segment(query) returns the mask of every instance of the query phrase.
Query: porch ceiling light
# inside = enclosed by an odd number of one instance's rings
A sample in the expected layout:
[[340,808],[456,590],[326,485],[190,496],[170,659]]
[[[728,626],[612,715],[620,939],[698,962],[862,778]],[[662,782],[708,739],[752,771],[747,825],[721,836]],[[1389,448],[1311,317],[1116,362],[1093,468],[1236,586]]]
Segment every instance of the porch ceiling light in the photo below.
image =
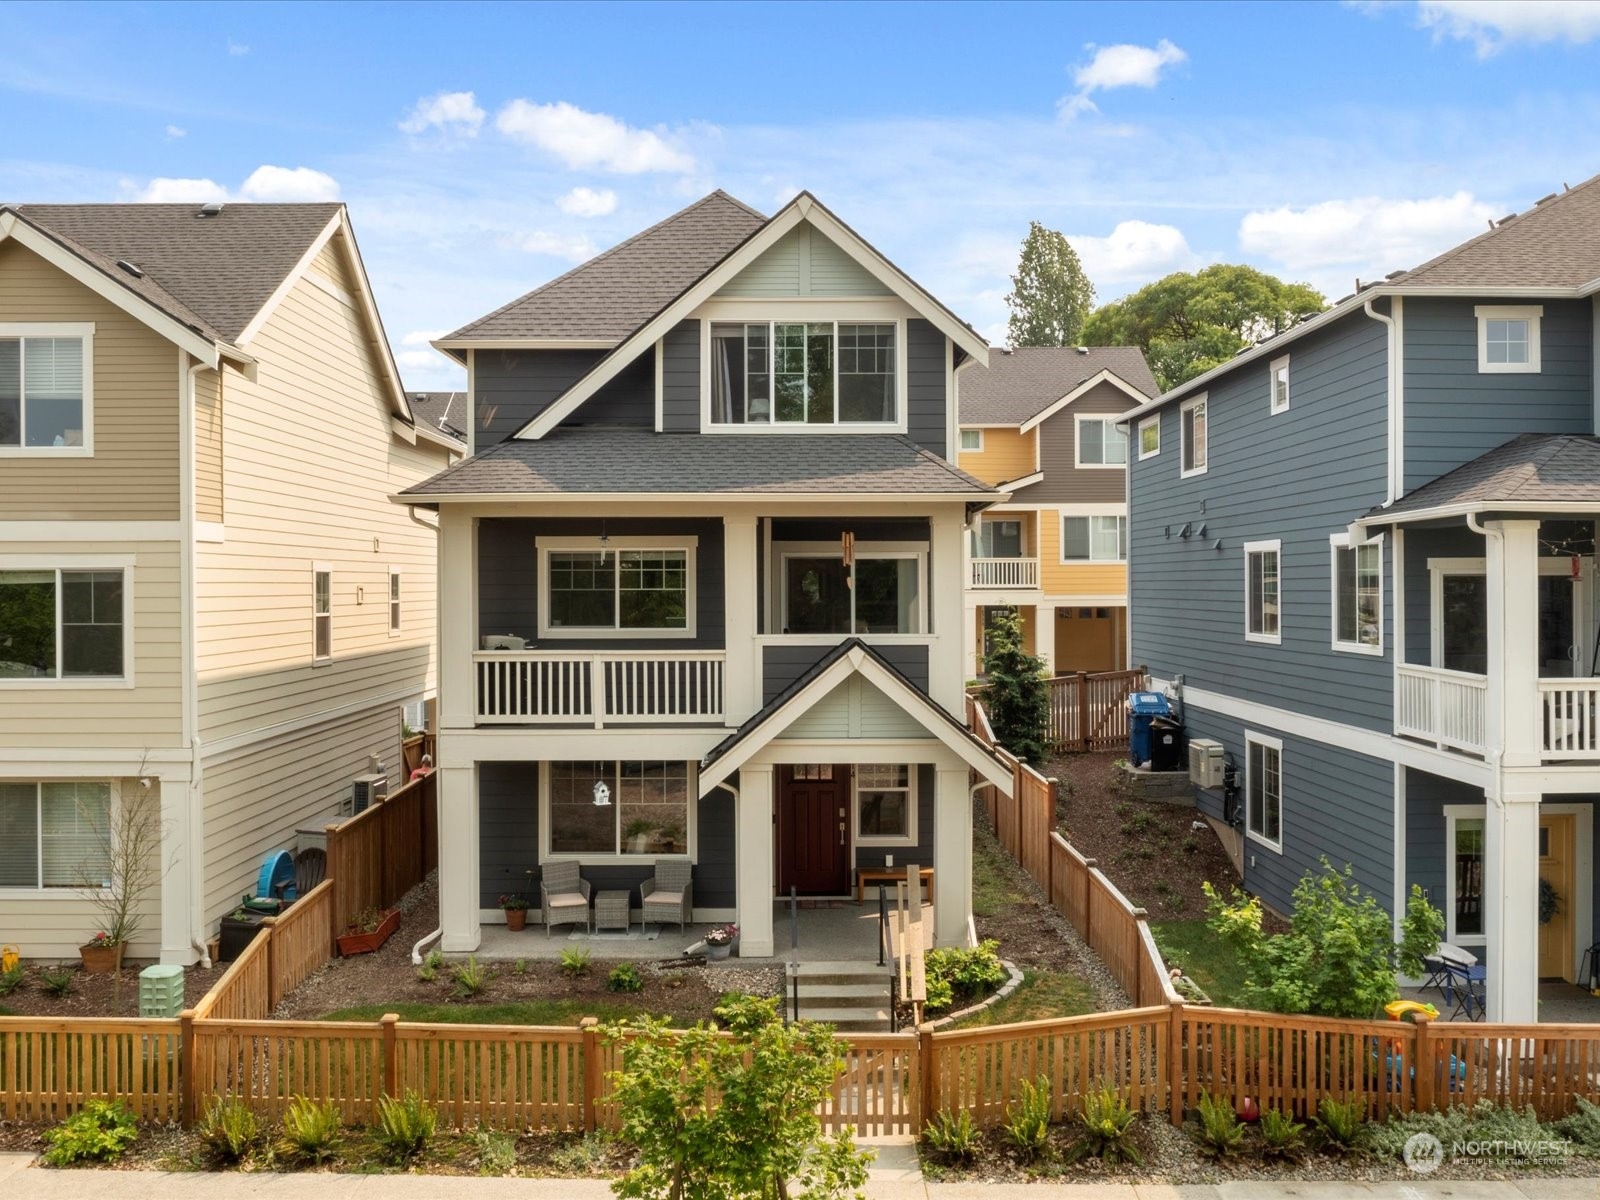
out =
[[597,807],[606,807],[611,805],[611,794],[609,786],[603,781],[596,781],[593,790],[594,799],[593,804]]

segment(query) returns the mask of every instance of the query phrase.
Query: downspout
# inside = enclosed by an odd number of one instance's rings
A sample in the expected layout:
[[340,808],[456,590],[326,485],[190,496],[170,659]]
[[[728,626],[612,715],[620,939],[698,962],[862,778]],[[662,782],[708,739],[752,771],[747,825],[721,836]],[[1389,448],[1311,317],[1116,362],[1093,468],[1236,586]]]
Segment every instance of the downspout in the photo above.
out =
[[1388,508],[1398,499],[1403,490],[1403,463],[1401,437],[1403,394],[1403,365],[1400,326],[1396,319],[1401,301],[1396,296],[1392,301],[1392,316],[1381,313],[1374,308],[1372,298],[1364,302],[1363,310],[1367,316],[1384,324],[1387,331],[1386,403],[1387,409],[1387,470],[1386,497],[1381,507]]
[[[414,945],[411,952],[412,965],[419,966],[423,964],[422,949],[442,938],[442,924],[418,940]],[[441,529],[438,523],[425,520],[418,516],[418,509],[416,505],[407,505],[410,520],[435,533],[435,561],[436,571],[439,559],[437,539]],[[437,632],[438,607],[436,602],[435,615],[436,626],[434,640],[435,648],[439,644]],[[438,789],[435,788],[435,804],[437,805]]]
[[[198,951],[202,968],[212,966],[202,926],[204,882],[203,851],[203,765],[198,724],[196,622],[195,457],[196,451],[195,410],[196,374],[210,367],[202,361],[189,366],[180,414],[182,447],[180,474],[181,500],[181,649],[183,661],[181,694],[182,736],[191,756],[186,854],[191,874],[189,892],[191,947]],[[219,407],[222,400],[222,368],[217,366]]]

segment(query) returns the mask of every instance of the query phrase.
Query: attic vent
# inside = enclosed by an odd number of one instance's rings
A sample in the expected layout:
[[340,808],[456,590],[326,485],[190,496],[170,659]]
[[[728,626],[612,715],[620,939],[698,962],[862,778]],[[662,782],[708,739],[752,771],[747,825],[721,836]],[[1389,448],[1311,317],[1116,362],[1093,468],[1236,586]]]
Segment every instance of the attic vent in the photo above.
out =
[[1076,346],[1076,353],[1080,355],[1088,355],[1088,348],[1085,346]]
[[1541,206],[1549,201],[1555,199],[1559,193],[1551,193],[1536,201],[1535,207]]
[[127,273],[136,278],[142,278],[145,274],[138,266],[127,260],[117,260],[116,265]]
[[1513,221],[1519,214],[1515,213],[1511,213],[1503,217],[1497,222],[1494,223],[1499,226],[1503,226]]
[[224,207],[224,202],[218,201],[213,201],[205,203],[201,206],[196,215],[201,218],[210,218],[219,216],[222,212]]

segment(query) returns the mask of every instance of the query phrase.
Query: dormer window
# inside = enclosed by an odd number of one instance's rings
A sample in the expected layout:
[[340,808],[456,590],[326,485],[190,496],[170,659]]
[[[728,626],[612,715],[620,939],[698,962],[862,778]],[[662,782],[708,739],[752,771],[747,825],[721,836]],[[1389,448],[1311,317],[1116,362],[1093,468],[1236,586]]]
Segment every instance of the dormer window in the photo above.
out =
[[1540,327],[1543,306],[1480,306],[1474,307],[1478,325],[1478,364],[1480,373],[1539,373],[1541,368]]
[[712,424],[774,426],[896,425],[899,421],[896,330],[895,323],[783,322],[717,323],[710,328],[710,415]]

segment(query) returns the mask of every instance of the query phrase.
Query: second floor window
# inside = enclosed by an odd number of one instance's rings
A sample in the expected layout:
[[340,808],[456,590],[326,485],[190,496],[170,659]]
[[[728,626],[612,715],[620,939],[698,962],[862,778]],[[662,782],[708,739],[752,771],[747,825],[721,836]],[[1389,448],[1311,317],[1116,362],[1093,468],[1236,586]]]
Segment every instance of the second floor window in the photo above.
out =
[[712,424],[787,425],[895,424],[898,420],[896,361],[896,327],[893,323],[764,322],[760,323],[716,323],[711,326],[710,394]]
[[1280,613],[1280,564],[1281,542],[1245,543],[1246,573],[1247,640],[1277,643],[1281,640]]
[[1063,518],[1062,559],[1066,562],[1082,562],[1089,561],[1122,562],[1127,558],[1127,518],[1122,516],[1068,516]]
[[1335,543],[1332,547],[1334,615],[1333,644],[1336,649],[1376,653],[1381,646],[1382,596],[1382,551],[1380,542],[1370,541],[1355,547]]
[[973,531],[973,557],[984,558],[1019,558],[1023,556],[1022,521],[1014,519],[1001,520],[982,520]]
[[1124,466],[1127,461],[1127,431],[1111,418],[1085,418],[1077,419],[1077,466]]
[[1541,344],[1540,329],[1543,306],[1495,306],[1481,305],[1475,307],[1478,329],[1478,370],[1485,373],[1538,373],[1541,368]]
[[399,571],[391,570],[389,574],[389,591],[388,595],[389,631],[392,635],[401,632],[401,576]]
[[784,584],[783,630],[790,634],[916,634],[922,632],[922,561],[919,555],[869,556],[857,552],[852,568],[845,567],[841,556],[805,553],[787,554],[783,556]]
[[1155,414],[1140,421],[1138,426],[1139,456],[1141,460],[1159,455],[1161,445],[1161,414]]
[[1182,403],[1180,414],[1181,450],[1180,474],[1184,476],[1204,473],[1208,465],[1208,403],[1206,395]]
[[7,449],[27,451],[81,450],[87,446],[86,339],[81,336],[0,336],[0,452]]
[[331,570],[317,568],[313,573],[314,658],[319,660],[331,657]]
[[124,571],[49,569],[0,571],[0,680],[27,680],[121,678],[125,675],[125,636]]
[[962,429],[960,433],[960,447],[961,451],[978,452],[983,451],[983,431],[976,429]]
[[642,547],[594,550],[550,549],[544,552],[545,601],[541,615],[541,633],[551,635],[593,636],[613,631],[682,636],[693,632],[691,613],[692,556],[687,548]]

